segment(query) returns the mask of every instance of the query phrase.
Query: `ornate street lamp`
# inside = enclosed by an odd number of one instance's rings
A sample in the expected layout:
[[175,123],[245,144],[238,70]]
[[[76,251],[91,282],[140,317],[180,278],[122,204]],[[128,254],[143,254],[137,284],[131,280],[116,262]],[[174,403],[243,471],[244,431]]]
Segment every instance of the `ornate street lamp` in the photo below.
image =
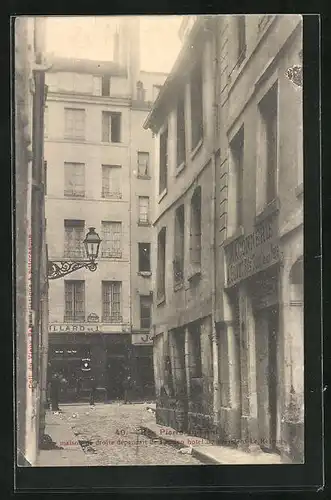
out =
[[101,240],[99,236],[95,231],[95,227],[90,227],[88,232],[83,242],[88,260],[68,261],[48,261],[48,279],[51,280],[60,278],[77,270],[83,268],[85,268],[93,272],[97,269],[97,263],[95,262],[98,256]]

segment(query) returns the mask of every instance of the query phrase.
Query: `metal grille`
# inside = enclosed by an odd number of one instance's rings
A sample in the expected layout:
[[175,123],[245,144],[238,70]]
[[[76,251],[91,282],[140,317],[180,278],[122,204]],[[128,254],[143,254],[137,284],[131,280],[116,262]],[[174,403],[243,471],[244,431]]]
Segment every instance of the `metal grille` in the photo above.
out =
[[85,322],[85,281],[73,281],[65,280],[65,309],[64,322]]
[[102,304],[103,310],[102,319],[104,322],[117,323],[121,323],[123,319],[121,313],[121,293],[122,283],[117,281],[102,281]]
[[64,253],[64,257],[69,258],[84,258],[84,243],[83,245],[84,237],[84,231],[85,221],[65,220],[65,230]]
[[147,224],[149,221],[149,197],[139,197],[139,222]]
[[121,258],[122,254],[122,222],[102,222],[102,236],[103,234],[102,243],[102,257],[109,258]]

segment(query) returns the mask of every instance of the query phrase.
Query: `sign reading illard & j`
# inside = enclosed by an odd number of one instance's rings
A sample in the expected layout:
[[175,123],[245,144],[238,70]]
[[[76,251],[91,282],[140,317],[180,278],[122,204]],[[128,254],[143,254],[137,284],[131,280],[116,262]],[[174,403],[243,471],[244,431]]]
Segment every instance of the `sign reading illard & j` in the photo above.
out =
[[253,275],[258,272],[266,269],[279,261],[279,247],[277,237],[278,233],[277,228],[277,217],[273,217],[267,219],[260,223],[252,233],[246,236],[241,236],[227,245],[226,250],[227,269],[228,281],[228,286],[231,286]]

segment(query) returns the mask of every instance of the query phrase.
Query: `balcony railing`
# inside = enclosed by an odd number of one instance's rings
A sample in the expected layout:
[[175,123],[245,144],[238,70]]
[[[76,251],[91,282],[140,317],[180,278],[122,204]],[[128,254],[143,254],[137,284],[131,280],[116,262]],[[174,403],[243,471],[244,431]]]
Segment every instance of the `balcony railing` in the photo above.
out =
[[65,314],[64,317],[64,323],[81,323],[85,322],[85,313],[76,313],[74,314]]
[[101,256],[103,258],[122,258],[122,251],[120,250],[108,250],[106,249],[102,251]]
[[101,193],[102,198],[111,199],[122,199],[122,194],[121,192],[117,192],[111,191],[105,189],[103,190],[102,191],[102,195]]
[[110,315],[106,315],[102,316],[102,322],[107,323],[113,323],[118,324],[123,323],[123,316],[118,313],[117,313]]
[[85,191],[83,191],[72,189],[65,189],[64,192],[64,196],[72,197],[83,198],[85,197]]

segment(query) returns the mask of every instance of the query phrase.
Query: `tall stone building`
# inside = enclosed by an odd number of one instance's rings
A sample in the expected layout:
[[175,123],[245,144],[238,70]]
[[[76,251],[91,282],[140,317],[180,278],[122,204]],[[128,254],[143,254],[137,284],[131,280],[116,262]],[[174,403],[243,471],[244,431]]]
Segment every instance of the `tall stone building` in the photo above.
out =
[[[93,226],[102,239],[96,273],[83,269],[50,283],[50,356],[53,367],[62,370],[69,382],[66,395],[71,399],[76,395],[77,381],[82,375],[82,359],[90,359],[88,377],[93,373],[96,378],[100,396],[112,399],[123,397],[123,380],[129,373],[134,383],[132,398],[152,398],[154,393],[152,354],[152,342],[149,337],[152,298],[150,249],[151,243],[151,202],[153,194],[154,165],[151,159],[153,141],[151,132],[144,130],[142,125],[165,78],[165,74],[140,71],[139,18],[122,19],[114,41],[114,59],[109,62],[53,58],[51,71],[47,74],[48,93],[45,134],[45,157],[47,164],[47,230],[50,260],[84,260],[83,240],[89,227]],[[83,383],[81,395],[85,396]]]
[[303,166],[302,143],[302,93],[300,82],[293,80],[293,68],[300,70],[302,51],[302,21],[300,15],[239,15],[235,16],[194,16],[185,19],[181,29],[183,46],[172,72],[166,81],[145,123],[156,135],[157,197],[154,207],[154,249],[153,262],[154,302],[153,333],[158,422],[178,429],[209,436],[224,444],[239,444],[244,448],[279,453],[295,462],[303,461],[303,379]]
[[46,68],[44,58],[44,18],[20,17],[15,18],[13,28],[15,36],[14,75],[15,79],[14,92],[14,112],[15,140],[13,171],[14,175],[15,203],[15,227],[16,231],[15,248],[16,314],[16,407],[17,429],[17,465],[22,466],[36,465],[39,441],[44,431],[44,416],[46,397],[46,384],[48,329],[47,295],[48,291],[47,268],[47,251],[45,233],[45,219],[43,151],[43,123],[45,92],[44,75]]

